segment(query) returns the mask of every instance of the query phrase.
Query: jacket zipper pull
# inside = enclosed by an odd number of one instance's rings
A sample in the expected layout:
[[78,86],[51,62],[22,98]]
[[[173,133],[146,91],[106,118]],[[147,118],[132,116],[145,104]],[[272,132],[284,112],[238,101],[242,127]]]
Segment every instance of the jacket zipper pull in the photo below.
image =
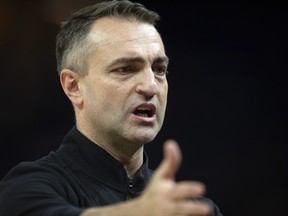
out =
[[129,183],[129,193],[128,198],[131,198],[133,196],[134,192],[134,183],[133,179],[129,179],[128,181]]

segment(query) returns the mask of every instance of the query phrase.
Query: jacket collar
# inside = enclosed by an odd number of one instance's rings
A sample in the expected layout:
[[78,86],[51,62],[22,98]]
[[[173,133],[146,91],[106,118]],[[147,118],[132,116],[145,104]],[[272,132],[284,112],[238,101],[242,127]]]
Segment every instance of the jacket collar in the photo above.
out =
[[[66,135],[58,152],[60,154],[68,161],[67,165],[71,169],[76,171],[81,172],[103,183],[107,186],[114,188],[116,190],[123,192],[127,192],[127,188],[129,188],[129,181],[126,170],[125,170],[123,165],[102,148],[98,145],[94,143],[86,137],[74,126]],[[137,172],[133,181],[134,189],[135,194],[141,193],[147,184],[153,172],[148,168],[148,158],[146,153],[144,150],[144,160],[143,164]]]

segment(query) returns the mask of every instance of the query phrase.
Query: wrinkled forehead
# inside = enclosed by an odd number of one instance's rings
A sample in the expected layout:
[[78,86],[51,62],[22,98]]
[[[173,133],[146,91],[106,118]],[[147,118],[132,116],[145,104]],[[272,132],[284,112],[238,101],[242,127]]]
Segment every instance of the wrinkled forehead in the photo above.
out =
[[90,41],[95,43],[99,45],[112,44],[128,43],[130,42],[145,43],[149,42],[154,43],[159,43],[163,46],[161,37],[156,29],[153,25],[145,23],[141,23],[137,21],[129,21],[124,19],[114,18],[106,18],[106,17],[98,20],[94,23],[90,31],[88,36]]

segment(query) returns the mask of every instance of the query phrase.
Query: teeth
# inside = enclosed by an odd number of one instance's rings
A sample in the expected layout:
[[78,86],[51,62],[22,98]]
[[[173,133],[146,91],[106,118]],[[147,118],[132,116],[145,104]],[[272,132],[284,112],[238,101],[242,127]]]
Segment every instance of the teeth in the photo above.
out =
[[149,111],[150,109],[142,107],[138,108],[138,110],[147,111],[145,110]]
[[149,116],[146,114],[139,114],[141,113],[137,114],[138,116],[147,117]]
[[150,115],[151,110],[149,108],[145,107],[139,107],[135,113],[136,115],[144,117],[149,117]]

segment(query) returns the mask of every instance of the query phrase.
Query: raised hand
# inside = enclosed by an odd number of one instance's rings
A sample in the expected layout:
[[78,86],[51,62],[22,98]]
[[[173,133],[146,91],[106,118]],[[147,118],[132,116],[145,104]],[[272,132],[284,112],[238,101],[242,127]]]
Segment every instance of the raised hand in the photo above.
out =
[[204,195],[205,191],[205,186],[201,182],[193,181],[186,181],[176,182],[175,179],[176,174],[181,164],[182,157],[180,149],[177,143],[173,140],[169,140],[164,143],[164,158],[160,165],[156,171],[150,183],[145,191],[141,196],[142,204],[146,206],[145,210],[145,214],[151,216],[193,215],[211,215],[211,206],[196,199],[192,199]]
[[205,193],[205,186],[201,182],[193,181],[186,181],[176,182],[175,179],[176,174],[180,166],[182,157],[178,144],[173,140],[169,140],[164,143],[164,156],[163,160],[155,172],[148,186],[142,195],[132,200],[104,207],[92,208],[85,211],[80,216],[161,216],[206,216],[211,215],[212,208],[208,203],[200,201],[197,198],[201,196]]

